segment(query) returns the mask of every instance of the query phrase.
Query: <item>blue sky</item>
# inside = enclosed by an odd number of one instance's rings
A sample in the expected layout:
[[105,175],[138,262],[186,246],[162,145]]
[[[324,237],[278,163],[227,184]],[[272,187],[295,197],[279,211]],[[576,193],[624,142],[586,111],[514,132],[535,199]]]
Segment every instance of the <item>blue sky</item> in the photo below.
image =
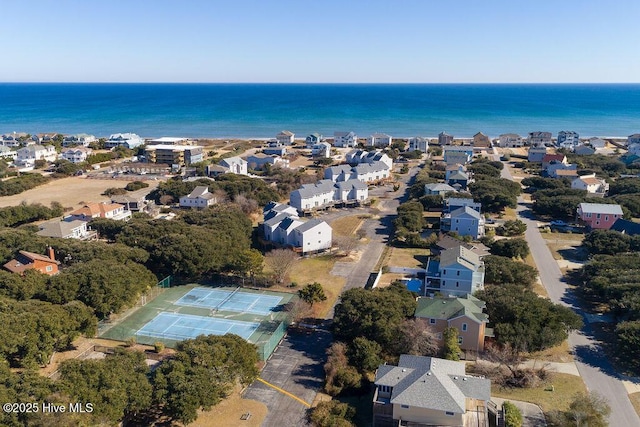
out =
[[640,6],[639,0],[617,0],[611,3],[600,0],[414,0],[325,0],[321,1],[287,0],[187,0],[181,1],[149,0],[3,0],[0,6],[3,24],[0,28],[0,53],[4,60],[0,72],[0,81],[9,82],[410,82],[440,83],[459,82],[640,82],[640,33],[637,28]]

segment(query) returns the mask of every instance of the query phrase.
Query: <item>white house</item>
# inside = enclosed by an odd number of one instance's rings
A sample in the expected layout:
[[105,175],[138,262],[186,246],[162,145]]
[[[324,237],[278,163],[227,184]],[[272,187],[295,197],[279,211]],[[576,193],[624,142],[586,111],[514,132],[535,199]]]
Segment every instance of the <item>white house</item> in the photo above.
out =
[[382,133],[375,133],[367,138],[367,145],[375,147],[389,147],[392,143],[392,136]]
[[420,151],[424,153],[427,153],[429,145],[429,142],[427,138],[423,137],[416,136],[409,139],[409,146],[408,151]]
[[588,139],[588,144],[596,150],[606,148],[606,141],[600,138],[596,137],[593,137]]
[[600,196],[604,196],[608,192],[609,188],[609,184],[604,180],[596,178],[595,173],[592,174],[580,176],[572,181],[571,188],[574,189],[584,190],[591,194]]
[[88,147],[92,142],[96,142],[98,139],[94,135],[90,135],[85,133],[70,135],[65,136],[62,143],[63,147],[76,146]]
[[552,136],[551,132],[538,131],[529,133],[528,142],[531,147],[537,147],[550,146],[552,142]]
[[339,147],[355,147],[358,143],[358,137],[354,132],[350,131],[351,132],[334,132],[334,146]]
[[72,163],[81,163],[87,160],[87,158],[92,152],[91,148],[82,147],[77,147],[75,148],[67,148],[62,150],[61,154],[61,158],[68,161]]
[[17,147],[21,146],[21,142],[20,139],[22,134],[14,133],[12,134],[6,134],[2,135],[2,145],[9,147]]
[[69,212],[65,218],[65,221],[75,220],[86,221],[90,221],[97,218],[102,218],[123,221],[128,221],[132,216],[131,211],[125,209],[125,205],[117,203],[109,203],[102,202],[98,203],[89,203],[80,208],[73,211]]
[[272,235],[271,240],[279,244],[284,245],[291,245],[293,241],[293,233],[295,228],[305,223],[297,217],[287,216],[286,218],[282,219],[274,230]]
[[380,150],[370,151],[368,152],[364,150],[353,150],[346,154],[346,162],[351,165],[357,165],[363,163],[372,163],[378,161],[384,163],[391,169],[393,168],[393,160],[385,153]]
[[57,153],[54,146],[50,145],[45,146],[36,144],[18,149],[17,151],[16,164],[24,166],[33,166],[36,160],[43,160],[47,162],[54,162],[57,158]]
[[110,135],[109,139],[105,143],[105,148],[114,148],[119,146],[123,146],[126,148],[131,149],[135,148],[144,144],[144,140],[136,134],[132,133],[119,133]]
[[353,180],[338,182],[335,184],[336,188],[334,200],[340,202],[361,201],[359,202],[365,201],[368,197],[368,185],[359,180]]
[[311,146],[311,153],[313,157],[319,157],[326,158],[331,156],[331,146],[329,143],[325,142],[318,142],[320,143],[316,143]]
[[263,230],[265,239],[269,241],[276,242],[275,231],[282,221],[287,218],[298,218],[297,211],[293,213],[285,212],[275,213],[271,211],[267,214],[266,212],[265,215],[263,225]]
[[218,201],[213,193],[210,193],[207,186],[197,186],[190,194],[186,196],[180,197],[179,203],[180,207],[193,207],[202,208],[214,205]]
[[0,145],[0,158],[6,159],[15,160],[17,156],[17,151],[13,150],[9,147]]
[[276,135],[276,140],[282,144],[285,145],[291,145],[294,143],[294,139],[295,135],[294,133],[287,130],[283,130]]
[[362,163],[357,165],[352,168],[354,174],[353,178],[368,183],[374,183],[385,180],[390,178],[391,174],[390,168],[384,163],[380,161],[376,161],[369,163]]
[[444,160],[446,164],[457,164],[455,163],[465,164],[470,163],[473,156],[473,147],[469,146],[456,146],[448,145],[443,147],[443,154]]
[[231,157],[223,159],[219,162],[220,166],[226,169],[231,173],[243,175],[248,175],[248,162],[240,157],[234,156],[236,157]]
[[498,146],[504,148],[515,148],[524,146],[524,142],[523,138],[519,135],[514,133],[507,133],[499,136],[498,141]]
[[268,164],[272,166],[287,167],[289,166],[289,160],[276,155],[268,155],[261,153],[257,153],[249,156],[246,159],[249,168],[257,170],[261,170]]
[[292,230],[292,234],[290,236],[290,241],[293,246],[301,249],[303,253],[320,251],[330,249],[332,245],[332,227],[324,221],[317,219],[312,219],[299,225]]
[[559,131],[557,139],[557,147],[562,148],[573,151],[575,147],[581,144],[578,133],[574,131]]
[[323,209],[336,203],[345,204],[355,204],[365,202],[368,198],[368,188],[365,184],[358,180],[353,180],[342,181],[335,183],[328,179],[324,179],[312,184],[304,184],[298,189],[291,192],[289,204],[294,207],[300,212],[309,211],[315,209]]
[[312,147],[312,146],[324,141],[324,136],[318,133],[312,133],[306,137],[305,142],[307,147]]

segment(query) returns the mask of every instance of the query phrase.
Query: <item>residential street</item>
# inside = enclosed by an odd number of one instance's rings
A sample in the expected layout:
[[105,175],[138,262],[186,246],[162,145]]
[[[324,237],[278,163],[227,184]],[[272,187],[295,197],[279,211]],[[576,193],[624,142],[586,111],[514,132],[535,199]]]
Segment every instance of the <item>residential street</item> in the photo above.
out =
[[[599,393],[608,399],[612,410],[609,420],[611,426],[640,426],[640,419],[632,406],[625,388],[620,378],[606,358],[603,351],[593,336],[589,325],[573,294],[565,282],[561,271],[539,231],[537,222],[533,220],[528,206],[520,196],[518,203],[517,212],[519,217],[527,226],[525,237],[530,247],[532,255],[538,269],[540,278],[552,301],[570,307],[583,316],[586,324],[581,331],[573,332],[569,338],[569,342],[575,353],[576,365],[580,374],[588,389]],[[506,166],[502,172],[502,178],[513,179]]]

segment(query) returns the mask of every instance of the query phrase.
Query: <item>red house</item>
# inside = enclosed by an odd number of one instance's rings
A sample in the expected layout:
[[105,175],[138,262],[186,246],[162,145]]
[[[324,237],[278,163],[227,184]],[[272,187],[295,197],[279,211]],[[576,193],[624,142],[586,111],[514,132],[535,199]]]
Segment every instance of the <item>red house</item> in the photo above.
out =
[[58,266],[60,262],[55,260],[55,257],[53,249],[49,247],[48,251],[50,256],[45,256],[25,251],[20,251],[17,257],[6,263],[3,267],[7,270],[14,273],[23,274],[25,270],[34,269],[39,271],[44,274],[51,275],[56,275],[59,271]]
[[623,213],[620,205],[614,204],[581,203],[577,209],[577,219],[591,229],[610,229],[616,221],[618,219],[623,217]]

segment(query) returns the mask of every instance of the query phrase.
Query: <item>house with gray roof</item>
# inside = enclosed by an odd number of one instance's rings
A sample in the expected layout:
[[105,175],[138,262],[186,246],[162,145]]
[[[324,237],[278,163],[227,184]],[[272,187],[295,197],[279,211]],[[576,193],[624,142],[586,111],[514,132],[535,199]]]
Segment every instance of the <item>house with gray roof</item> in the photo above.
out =
[[352,131],[346,132],[342,131],[334,132],[334,146],[339,147],[355,147],[358,143],[358,136]]
[[368,185],[359,180],[353,179],[347,181],[337,182],[335,185],[336,189],[335,196],[335,200],[339,202],[347,203],[355,201],[365,201],[368,197]]
[[426,320],[442,345],[443,333],[449,327],[455,327],[458,332],[458,342],[462,350],[478,353],[484,351],[485,338],[493,336],[492,328],[486,328],[489,321],[488,315],[483,311],[487,308],[485,302],[471,295],[449,298],[443,297],[418,297],[417,306],[414,316]]
[[293,132],[287,130],[283,130],[276,135],[276,140],[281,143],[285,145],[291,145],[294,143],[294,139],[295,135]]
[[443,200],[443,213],[450,213],[457,209],[461,207],[468,206],[477,211],[481,213],[481,203],[475,202],[473,198],[450,197]]
[[366,141],[367,141],[366,145],[376,147],[389,147],[392,143],[392,138],[390,135],[382,133],[375,133],[368,137]]
[[330,249],[332,244],[332,228],[324,221],[317,219],[305,221],[298,217],[297,212],[293,207],[275,202],[271,202],[265,207],[264,214],[264,221],[262,226],[265,239],[269,241],[285,247],[292,247],[298,252],[305,253],[316,252]]
[[462,246],[458,246],[441,252],[439,260],[431,258],[428,258],[425,279],[425,290],[432,293],[439,292],[446,296],[462,296],[468,294],[472,294],[479,290],[484,288],[484,263],[479,255],[473,251]]
[[432,183],[430,184],[425,184],[425,195],[437,195],[444,196],[448,193],[452,192],[456,192],[457,190],[451,186],[445,183]]
[[317,158],[326,158],[331,157],[331,144],[325,141],[316,143],[311,146],[311,153],[312,157]]
[[476,240],[485,235],[485,218],[477,211],[469,206],[463,206],[449,213],[445,213],[442,217],[440,226],[442,231],[447,232],[455,232],[461,236],[470,236],[475,240]]
[[360,150],[353,150],[346,154],[346,162],[353,166],[360,164],[365,163],[381,162],[387,165],[390,170],[392,169],[393,165],[393,160],[385,153],[379,150],[370,151]]
[[229,157],[221,160],[218,165],[225,169],[225,172],[243,175],[248,175],[248,162],[245,160],[237,156]]
[[330,225],[324,221],[317,219],[311,219],[296,227],[293,230],[290,241],[293,246],[300,249],[303,253],[314,252],[330,249],[332,244],[332,229]]
[[401,355],[397,366],[389,365],[380,365],[376,372],[374,383],[376,388],[373,399],[373,426],[464,426],[469,425],[488,427],[488,403],[491,398],[491,385],[488,379],[466,375],[464,362],[451,361],[432,357]]
[[314,145],[324,141],[324,137],[323,135],[316,132],[311,134],[306,137],[305,141],[307,148],[311,148]]
[[617,204],[584,203],[580,203],[576,211],[576,219],[583,224],[589,229],[610,229],[617,220],[623,217],[623,212],[621,206]]
[[188,195],[180,197],[179,202],[180,207],[199,208],[204,208],[213,205],[217,203],[217,198],[214,194],[210,192],[207,186],[198,186]]
[[40,236],[60,238],[71,238],[81,240],[86,240],[94,238],[97,236],[96,232],[89,229],[87,225],[87,221],[78,220],[76,219],[62,221],[58,219],[39,224],[39,230],[36,234]]
[[447,145],[443,147],[443,154],[444,160],[446,164],[454,164],[458,163],[462,164],[466,164],[470,163],[473,156],[473,146],[461,146]]
[[324,209],[337,203],[344,204],[357,204],[366,202],[368,199],[368,187],[359,180],[350,179],[346,181],[334,182],[329,179],[324,179],[312,184],[304,184],[298,189],[290,193],[290,200],[289,204],[297,209],[300,213],[320,209]]
[[289,160],[276,155],[267,155],[263,153],[256,153],[256,154],[247,156],[246,160],[249,168],[256,170],[260,170],[264,169],[267,164],[272,166],[287,167],[289,166]]

